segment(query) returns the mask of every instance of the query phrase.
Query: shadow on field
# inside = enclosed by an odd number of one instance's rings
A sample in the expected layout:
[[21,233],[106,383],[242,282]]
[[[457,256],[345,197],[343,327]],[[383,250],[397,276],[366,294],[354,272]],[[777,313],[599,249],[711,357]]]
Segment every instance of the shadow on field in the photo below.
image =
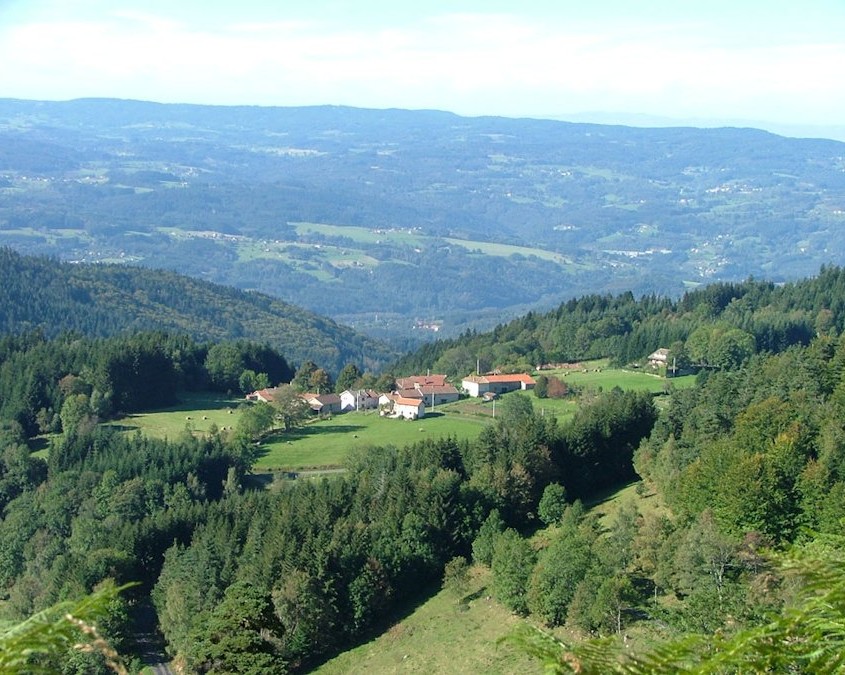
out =
[[437,581],[431,581],[420,586],[418,592],[412,595],[388,612],[379,617],[368,630],[364,631],[357,639],[337,649],[329,650],[313,659],[302,661],[302,672],[312,670],[326,663],[340,654],[373,640],[383,634],[391,627],[401,623],[441,590],[441,583]]
[[209,393],[185,393],[177,395],[177,402],[173,405],[155,409],[148,412],[187,412],[201,410],[210,410],[235,409],[245,401],[242,399],[235,399],[224,394],[207,392]]
[[135,431],[141,428],[137,425],[124,424],[116,423],[110,423],[101,425],[105,428],[113,430],[117,432],[126,432]]
[[265,439],[268,443],[291,441],[309,437],[333,434],[348,434],[358,432],[366,428],[364,425],[348,424],[343,425],[329,426],[308,426],[294,429],[290,431],[280,433],[269,436]]

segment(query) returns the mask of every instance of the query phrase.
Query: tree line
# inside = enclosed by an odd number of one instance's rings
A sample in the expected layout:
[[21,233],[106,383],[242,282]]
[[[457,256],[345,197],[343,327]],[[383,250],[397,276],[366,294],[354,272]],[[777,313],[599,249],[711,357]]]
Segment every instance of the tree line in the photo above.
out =
[[177,392],[207,390],[233,393],[251,391],[256,382],[266,381],[276,383],[290,380],[295,373],[283,356],[269,346],[242,340],[212,344],[198,343],[186,336],[161,333],[137,333],[129,336],[106,338],[85,338],[70,333],[50,340],[38,331],[26,334],[0,338],[0,419],[19,425],[24,435],[74,430],[80,424],[91,424],[117,414],[164,407],[176,403]]
[[401,358],[391,367],[398,373],[423,372],[427,369],[460,377],[476,371],[477,364],[483,371],[495,368],[524,371],[546,363],[572,362],[585,359],[610,358],[616,365],[644,364],[647,356],[660,347],[670,349],[669,362],[679,369],[695,366],[717,369],[734,369],[742,365],[755,353],[778,353],[794,345],[807,345],[818,333],[841,332],[845,327],[845,269],[826,265],[816,277],[782,285],[752,279],[742,282],[720,282],[686,293],[678,300],[652,295],[636,298],[629,292],[618,295],[589,295],[567,301],[548,313],[529,312],[525,316],[482,333],[468,331],[458,338],[433,342]]

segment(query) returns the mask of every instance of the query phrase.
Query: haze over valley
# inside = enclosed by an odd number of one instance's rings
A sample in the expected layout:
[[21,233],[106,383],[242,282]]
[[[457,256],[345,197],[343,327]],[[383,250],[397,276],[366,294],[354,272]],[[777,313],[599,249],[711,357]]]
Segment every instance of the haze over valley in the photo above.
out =
[[813,274],[825,263],[841,264],[845,255],[845,144],[831,140],[785,138],[754,129],[635,128],[494,117],[467,118],[444,112],[358,109],[332,106],[299,108],[192,106],[109,100],[57,102],[0,100],[0,245],[77,262],[113,262],[169,269],[243,289],[262,291],[405,346],[430,338],[480,328],[587,293],[629,291],[677,297],[687,288],[715,280],[737,280],[752,276],[782,281]]

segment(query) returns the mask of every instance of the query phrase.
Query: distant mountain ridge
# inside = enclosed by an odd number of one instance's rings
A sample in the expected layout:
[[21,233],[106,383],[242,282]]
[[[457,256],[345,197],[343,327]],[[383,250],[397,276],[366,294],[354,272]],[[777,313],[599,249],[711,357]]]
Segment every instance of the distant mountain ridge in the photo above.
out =
[[749,128],[638,128],[531,119],[469,118],[438,111],[370,110],[333,106],[294,108],[180,105],[104,99],[46,102],[0,99],[0,243],[24,252],[81,261],[120,262],[175,270],[195,277],[270,294],[377,335],[413,342],[415,326],[438,325],[442,336],[480,328],[584,294],[627,291],[677,296],[693,285],[754,276],[780,282],[812,275],[823,264],[845,265],[845,144],[833,140],[787,138]]
[[0,332],[17,334],[31,330],[41,330],[49,336],[71,331],[90,336],[105,336],[153,330],[187,334],[199,340],[212,342],[242,338],[268,344],[277,349],[293,364],[310,359],[336,374],[345,363],[353,362],[362,367],[377,369],[396,356],[388,346],[328,319],[262,294],[246,292],[169,272],[122,265],[69,264],[42,257],[23,256],[7,248],[0,248]]

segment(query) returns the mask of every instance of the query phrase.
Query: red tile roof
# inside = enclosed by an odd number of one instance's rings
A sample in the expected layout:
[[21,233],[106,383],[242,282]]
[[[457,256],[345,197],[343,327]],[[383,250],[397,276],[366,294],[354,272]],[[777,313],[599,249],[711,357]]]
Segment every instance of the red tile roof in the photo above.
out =
[[423,399],[413,398],[409,398],[397,395],[391,397],[395,404],[412,406],[417,407],[424,404]]
[[534,378],[527,374],[520,374],[496,375],[487,375],[481,376],[475,375],[464,378],[465,381],[468,381],[480,383],[497,383],[518,382],[531,385],[536,384]]
[[433,375],[418,375],[399,378],[396,379],[397,389],[410,389],[415,387],[418,385],[430,385],[441,386],[446,385],[447,375],[435,374]]

